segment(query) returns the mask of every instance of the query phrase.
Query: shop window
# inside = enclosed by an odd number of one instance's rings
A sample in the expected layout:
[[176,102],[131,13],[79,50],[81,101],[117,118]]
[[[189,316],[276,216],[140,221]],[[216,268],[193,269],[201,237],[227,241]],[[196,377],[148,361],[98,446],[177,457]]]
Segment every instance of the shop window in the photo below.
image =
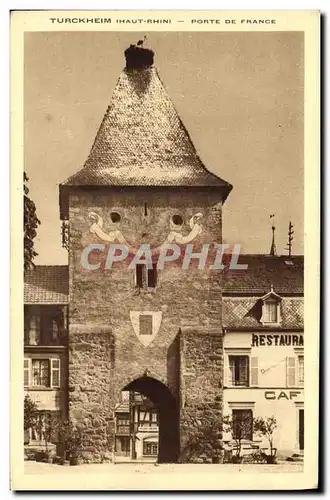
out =
[[229,364],[230,374],[229,381],[231,386],[242,386],[249,387],[249,356],[235,356],[229,355]]
[[303,355],[299,355],[298,358],[298,383],[299,385],[303,385],[304,383],[304,357]]
[[233,439],[238,440],[244,439],[249,440],[253,440],[253,413],[251,409],[232,409],[233,429]]
[[156,442],[143,440],[143,455],[150,456],[154,456],[158,455],[158,443]]

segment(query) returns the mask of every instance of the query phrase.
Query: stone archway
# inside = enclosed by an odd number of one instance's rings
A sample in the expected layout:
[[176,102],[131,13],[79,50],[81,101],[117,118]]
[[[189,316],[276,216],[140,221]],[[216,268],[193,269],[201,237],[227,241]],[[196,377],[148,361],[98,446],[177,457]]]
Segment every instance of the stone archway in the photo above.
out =
[[179,414],[177,401],[170,391],[168,387],[161,382],[151,377],[143,376],[127,384],[122,390],[127,391],[132,391],[140,393],[150,399],[157,409],[159,414],[159,442],[158,463],[173,463],[178,461],[180,450],[179,423]]

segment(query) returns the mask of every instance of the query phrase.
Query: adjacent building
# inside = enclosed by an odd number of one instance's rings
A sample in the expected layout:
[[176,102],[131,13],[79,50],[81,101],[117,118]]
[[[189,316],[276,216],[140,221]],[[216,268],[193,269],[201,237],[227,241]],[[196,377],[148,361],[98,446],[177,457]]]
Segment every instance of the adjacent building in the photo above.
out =
[[[275,446],[283,453],[303,451],[304,447],[304,374],[303,275],[304,261],[302,256],[245,255],[239,260],[249,266],[243,271],[230,271],[226,277],[223,293],[224,363],[224,414],[230,414],[236,419],[250,419],[251,425],[246,427],[246,440],[258,443],[262,446],[268,446],[252,433],[252,418],[256,416],[276,418],[278,427],[274,435]],[[231,436],[224,436],[225,442],[231,442]],[[249,449],[248,442],[245,449]]]
[[[39,408],[39,416],[37,425],[26,433],[24,441],[34,448],[43,447],[48,440],[54,442],[58,441],[56,423],[67,415],[68,390],[67,386],[68,358],[68,266],[37,266],[35,270],[26,271],[25,275],[24,298],[24,391]],[[51,428],[55,429],[49,436],[47,430]]]

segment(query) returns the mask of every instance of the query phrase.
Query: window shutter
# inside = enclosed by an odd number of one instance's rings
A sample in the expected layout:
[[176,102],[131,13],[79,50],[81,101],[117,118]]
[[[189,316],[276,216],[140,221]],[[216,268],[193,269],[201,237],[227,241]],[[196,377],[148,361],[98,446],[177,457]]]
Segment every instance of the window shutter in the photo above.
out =
[[148,282],[147,285],[148,287],[152,288],[156,287],[157,281],[157,264],[153,263],[153,265],[152,269],[147,269],[147,278]]
[[230,387],[234,384],[232,382],[233,372],[233,358],[225,353],[224,356],[224,387]]
[[250,386],[258,386],[258,374],[259,370],[258,365],[258,357],[251,357],[251,373]]
[[286,383],[287,387],[291,387],[296,385],[295,366],[296,362],[295,357],[287,357],[286,360]]
[[135,285],[139,288],[143,288],[143,269],[144,265],[142,264],[137,264],[136,266],[135,281]]
[[30,368],[31,364],[31,360],[29,358],[25,358],[24,361],[24,387],[29,387],[30,385],[30,372],[31,372]]
[[60,387],[60,360],[58,359],[51,359],[51,387]]
[[238,361],[240,365],[240,369],[239,370],[240,376],[239,385],[244,386],[249,386],[249,357],[247,356],[240,356]]

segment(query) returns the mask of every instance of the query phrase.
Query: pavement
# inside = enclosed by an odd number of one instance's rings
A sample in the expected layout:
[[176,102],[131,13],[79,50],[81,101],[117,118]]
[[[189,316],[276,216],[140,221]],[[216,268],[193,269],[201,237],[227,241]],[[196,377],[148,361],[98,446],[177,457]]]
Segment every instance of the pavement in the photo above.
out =
[[76,466],[66,466],[30,461],[24,461],[24,473],[27,474],[39,475],[52,474],[58,475],[67,474],[71,475],[89,473],[94,474],[98,473],[103,474],[113,474],[117,475],[124,474],[157,474],[161,473],[182,474],[195,474],[200,472],[204,472],[220,474],[237,473],[247,474],[264,473],[296,473],[303,472],[303,463],[285,462],[273,465],[261,464],[179,464],[123,463],[83,464]]

